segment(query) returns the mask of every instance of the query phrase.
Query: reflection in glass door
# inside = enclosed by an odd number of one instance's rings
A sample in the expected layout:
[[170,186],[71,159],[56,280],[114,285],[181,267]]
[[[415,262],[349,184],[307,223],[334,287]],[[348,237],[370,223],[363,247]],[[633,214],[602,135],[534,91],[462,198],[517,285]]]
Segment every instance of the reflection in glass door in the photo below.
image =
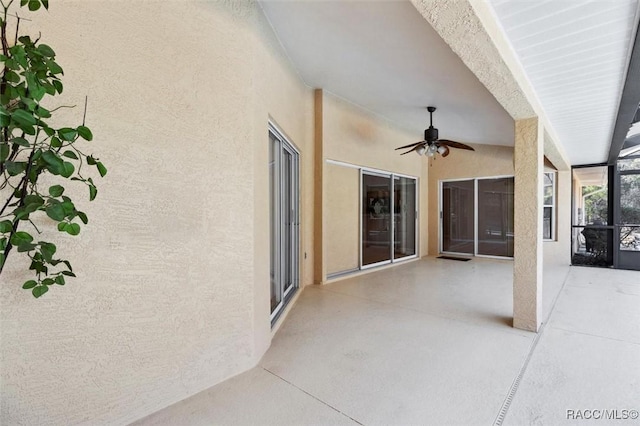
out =
[[299,250],[299,155],[292,145],[288,143],[280,133],[270,127],[269,136],[270,234],[270,246],[271,320],[275,320],[291,297],[298,286]]
[[478,254],[483,255],[513,257],[514,253],[514,178],[482,179],[478,179]]
[[460,181],[450,181],[442,183],[442,251],[445,252],[467,254],[474,254],[475,249],[474,244],[475,232],[474,219],[475,199],[474,180],[462,180]]
[[416,255],[416,234],[417,216],[416,193],[417,187],[415,179],[397,176],[394,176],[394,180],[393,190],[394,196],[393,200],[394,212],[394,259]]
[[514,249],[514,177],[497,177],[493,178],[472,179],[453,181],[443,181],[441,187],[441,251],[447,253],[486,256],[513,257]]
[[361,264],[364,266],[391,261],[392,222],[391,221],[391,180],[390,176],[362,172],[362,236],[362,259]]

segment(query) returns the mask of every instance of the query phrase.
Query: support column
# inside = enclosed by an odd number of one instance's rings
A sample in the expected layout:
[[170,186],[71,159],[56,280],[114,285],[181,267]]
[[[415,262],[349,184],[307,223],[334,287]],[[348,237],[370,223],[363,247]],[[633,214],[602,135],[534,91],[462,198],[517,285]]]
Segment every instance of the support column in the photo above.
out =
[[542,315],[542,255],[543,189],[542,185],[543,163],[544,131],[537,117],[515,121],[514,166],[515,170],[514,213],[514,267],[513,290],[513,326],[520,329],[537,332],[541,323]]
[[314,197],[314,284],[323,284],[326,280],[326,262],[324,236],[324,223],[325,219],[324,208],[324,184],[325,180],[324,171],[325,166],[323,144],[323,89],[316,89],[314,93],[314,126],[315,130],[314,137]]

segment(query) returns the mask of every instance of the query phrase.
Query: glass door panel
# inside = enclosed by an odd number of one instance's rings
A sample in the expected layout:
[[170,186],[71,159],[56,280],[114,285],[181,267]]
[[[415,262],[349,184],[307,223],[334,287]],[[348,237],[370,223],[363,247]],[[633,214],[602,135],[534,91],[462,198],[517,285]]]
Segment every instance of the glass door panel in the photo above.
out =
[[[620,176],[620,220],[618,225],[619,239],[618,267],[624,269],[640,270],[640,170],[632,172],[625,171]],[[640,160],[637,167],[640,169]]]
[[279,170],[279,141],[273,133],[269,132],[269,182],[270,192],[269,203],[270,225],[270,302],[271,312],[274,312],[282,300],[282,297],[279,286],[280,279],[279,275],[280,271],[280,259],[279,255],[280,249],[280,239],[274,236],[280,235],[279,210],[280,212],[279,199],[279,178],[278,174]]
[[271,317],[273,323],[276,319],[298,286],[299,238],[299,231],[298,227],[299,215],[298,154],[290,144],[277,132],[269,130],[269,181],[270,193],[269,197],[270,213],[270,297]]
[[416,200],[416,179],[395,176],[393,189],[394,193],[394,259],[399,259],[405,257],[416,255],[416,239],[417,217],[416,213],[417,209]]
[[574,183],[573,200],[574,210],[572,214],[572,265],[583,265],[605,267],[613,266],[613,228],[610,218],[609,170],[608,166],[594,166],[592,167],[573,168],[573,179]]
[[442,182],[442,251],[447,252],[469,254],[474,254],[474,241],[475,237],[474,216],[474,206],[475,202],[474,189],[474,180]]
[[293,210],[292,202],[293,188],[292,182],[293,166],[292,153],[283,148],[282,187],[282,214],[283,228],[282,232],[283,260],[283,293],[287,292],[293,284],[293,272],[292,268],[293,258],[293,246],[294,224],[292,216]]
[[390,176],[377,175],[362,172],[362,247],[361,249],[363,266],[389,261],[391,260],[391,245],[392,233],[391,210],[391,180]]
[[514,249],[514,178],[498,178],[496,179],[478,179],[478,254],[483,255],[513,257]]

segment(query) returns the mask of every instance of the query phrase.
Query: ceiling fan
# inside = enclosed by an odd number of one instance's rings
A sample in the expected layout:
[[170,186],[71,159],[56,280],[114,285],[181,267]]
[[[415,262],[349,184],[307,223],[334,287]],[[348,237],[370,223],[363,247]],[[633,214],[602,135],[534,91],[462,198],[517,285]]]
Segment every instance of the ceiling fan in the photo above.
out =
[[430,106],[426,108],[430,114],[430,126],[424,132],[424,140],[404,146],[396,148],[396,150],[412,148],[400,155],[404,155],[414,151],[419,155],[425,155],[432,157],[439,153],[443,157],[448,156],[450,151],[449,148],[456,148],[474,151],[474,148],[465,144],[445,139],[438,139],[438,129],[433,127],[432,116],[437,107]]

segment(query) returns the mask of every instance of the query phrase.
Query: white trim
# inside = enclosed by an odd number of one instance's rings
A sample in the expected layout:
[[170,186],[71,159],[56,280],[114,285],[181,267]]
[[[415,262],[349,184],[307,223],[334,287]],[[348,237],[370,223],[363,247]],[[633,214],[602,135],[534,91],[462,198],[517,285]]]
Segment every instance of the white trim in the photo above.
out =
[[329,159],[324,160],[326,163],[340,166],[358,169],[373,173],[375,174],[392,175],[408,178],[415,179],[417,180],[420,177],[391,171],[363,166],[341,161]]

